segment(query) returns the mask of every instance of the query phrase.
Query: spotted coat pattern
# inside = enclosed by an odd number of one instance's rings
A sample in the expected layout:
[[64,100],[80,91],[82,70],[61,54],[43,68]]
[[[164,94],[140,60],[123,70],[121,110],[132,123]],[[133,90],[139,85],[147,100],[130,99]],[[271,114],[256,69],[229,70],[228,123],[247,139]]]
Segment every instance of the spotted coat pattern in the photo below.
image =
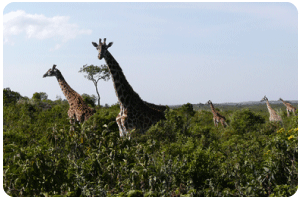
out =
[[166,110],[166,106],[152,104],[142,100],[138,94],[133,90],[131,86],[128,82],[121,68],[118,63],[115,59],[107,49],[113,44],[111,42],[107,46],[104,38],[104,43],[101,42],[101,39],[99,39],[99,44],[94,42],[92,43],[97,49],[99,53],[97,57],[101,60],[103,57],[111,73],[115,91],[120,105],[120,112],[116,118],[117,123],[119,128],[119,132],[121,137],[127,134],[129,130],[135,129],[142,133],[148,130],[150,126],[156,123],[161,120],[165,119],[164,110]]
[[70,123],[73,124],[77,121],[81,123],[89,119],[96,111],[86,105],[82,97],[68,85],[61,73],[57,68],[56,70],[56,65],[52,65],[54,66],[46,72],[43,77],[51,76],[55,76],[57,79],[61,89],[69,104],[69,106],[68,115],[70,119]]
[[270,115],[269,120],[270,121],[278,121],[282,123],[282,120],[280,116],[276,113],[274,109],[272,109],[269,102],[267,97],[265,95],[264,97],[261,101],[261,102],[266,101],[267,107]]
[[287,117],[289,117],[291,112],[293,112],[294,116],[295,115],[296,107],[293,106],[289,103],[285,102],[282,98],[278,99],[283,102],[282,103],[286,106],[287,113]]
[[221,122],[222,126],[225,127],[227,126],[227,124],[225,120],[227,119],[219,113],[214,107],[211,101],[212,100],[210,100],[206,103],[210,105],[212,113],[213,113],[213,121],[215,126],[217,127],[219,122]]

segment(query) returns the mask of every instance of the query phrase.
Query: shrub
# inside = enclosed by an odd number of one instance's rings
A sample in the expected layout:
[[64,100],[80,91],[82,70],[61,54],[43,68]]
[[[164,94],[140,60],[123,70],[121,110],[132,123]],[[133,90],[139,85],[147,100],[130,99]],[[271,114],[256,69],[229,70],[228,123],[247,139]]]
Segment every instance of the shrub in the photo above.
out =
[[188,103],[181,108],[166,110],[166,119],[154,125],[143,135],[139,134],[135,131],[131,131],[131,137],[120,137],[118,128],[115,119],[119,112],[119,105],[97,109],[96,113],[87,121],[81,124],[70,125],[67,114],[69,106],[66,101],[55,101],[47,100],[47,104],[52,106],[48,109],[44,109],[38,103],[28,102],[17,104],[8,104],[3,106],[3,189],[9,196],[164,196],[291,196],[296,192],[298,185],[298,131],[297,116],[283,118],[284,122],[284,128],[275,123],[265,122],[263,117],[268,115],[262,111],[242,110],[227,111],[232,124],[227,128],[214,128],[211,112],[202,110],[194,112]]
[[186,116],[188,119],[188,117],[192,117],[195,113],[194,108],[193,110],[193,105],[189,103],[182,105],[178,110],[181,114]]
[[258,127],[258,125],[262,124],[265,122],[264,118],[257,114],[256,114],[248,109],[242,109],[244,110],[239,110],[234,112],[231,117],[231,124],[230,122],[231,127],[235,132],[237,134],[243,134],[250,131],[256,130]]
[[95,103],[97,99],[95,95],[91,95],[91,96],[87,94],[82,94],[82,97],[84,101],[87,105],[91,107],[95,107],[96,106]]
[[32,95],[34,96],[31,98],[35,101],[47,100],[48,96],[47,94],[43,92],[38,92],[40,93],[36,92]]
[[143,197],[143,192],[139,190],[130,190],[129,192],[128,190],[127,196],[130,197]]
[[22,96],[17,92],[11,91],[10,88],[4,88],[3,91],[3,101],[4,105],[13,104],[15,104],[18,100],[22,98]]

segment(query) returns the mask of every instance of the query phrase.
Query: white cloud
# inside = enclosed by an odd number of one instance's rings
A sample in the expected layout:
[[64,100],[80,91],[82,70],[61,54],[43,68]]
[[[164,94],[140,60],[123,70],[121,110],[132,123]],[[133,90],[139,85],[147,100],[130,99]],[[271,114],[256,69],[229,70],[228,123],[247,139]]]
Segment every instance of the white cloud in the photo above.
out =
[[12,36],[21,34],[25,34],[28,39],[32,38],[36,39],[41,40],[52,38],[59,42],[52,50],[60,48],[62,44],[68,41],[68,40],[76,38],[76,36],[84,34],[90,35],[93,31],[89,29],[80,29],[77,24],[73,24],[69,22],[70,17],[66,16],[61,16],[47,17],[43,15],[33,14],[29,14],[21,10],[17,11],[13,11],[4,15],[3,18],[3,33],[4,43],[10,44],[14,44]]

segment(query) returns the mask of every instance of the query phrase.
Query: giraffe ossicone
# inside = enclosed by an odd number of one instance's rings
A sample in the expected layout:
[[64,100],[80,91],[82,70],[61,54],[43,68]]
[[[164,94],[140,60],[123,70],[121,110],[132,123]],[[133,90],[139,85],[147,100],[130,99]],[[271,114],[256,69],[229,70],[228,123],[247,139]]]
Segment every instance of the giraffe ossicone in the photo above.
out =
[[142,100],[137,93],[133,90],[131,86],[128,82],[121,68],[118,63],[108,50],[108,48],[112,46],[113,42],[106,44],[106,38],[104,38],[103,44],[99,38],[99,44],[92,42],[93,46],[98,50],[98,58],[101,60],[103,57],[108,67],[111,74],[115,90],[120,106],[120,112],[116,118],[117,123],[119,128],[119,132],[121,137],[127,134],[129,130],[138,129],[142,133],[148,130],[150,126],[156,123],[161,120],[165,119],[164,111],[167,107],[165,106],[152,104]]
[[48,77],[54,76],[56,77],[62,91],[68,102],[70,107],[68,111],[68,115],[70,119],[70,123],[73,124],[77,121],[82,123],[83,122],[89,119],[96,111],[86,105],[82,97],[68,85],[60,71],[56,69],[56,65],[52,65],[54,66],[48,70],[43,76],[43,78]]

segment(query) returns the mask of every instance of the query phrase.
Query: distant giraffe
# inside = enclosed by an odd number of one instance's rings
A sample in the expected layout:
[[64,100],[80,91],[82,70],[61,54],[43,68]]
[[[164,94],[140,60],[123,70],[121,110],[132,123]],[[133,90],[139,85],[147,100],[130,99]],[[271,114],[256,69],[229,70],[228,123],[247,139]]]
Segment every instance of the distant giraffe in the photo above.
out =
[[270,121],[278,121],[282,123],[282,119],[281,118],[275,111],[275,110],[272,109],[269,102],[267,97],[265,95],[262,100],[261,101],[261,102],[266,101],[267,107],[270,115],[269,120]]
[[56,65],[52,65],[54,66],[48,70],[43,76],[43,78],[44,78],[48,76],[55,76],[57,79],[62,91],[63,92],[65,97],[66,97],[70,107],[68,111],[68,115],[70,119],[70,123],[73,124],[77,121],[82,123],[83,122],[89,119],[96,111],[93,109],[87,106],[83,100],[83,98],[75,91],[71,88],[65,80],[61,73],[57,68],[56,70]]
[[294,116],[295,114],[296,108],[289,103],[285,102],[282,98],[279,98],[280,102],[281,100],[282,102],[286,107],[287,113],[287,117],[291,116],[290,115],[290,112],[293,112]]
[[119,128],[119,132],[121,137],[127,134],[130,129],[138,129],[142,134],[153,124],[161,120],[165,120],[164,110],[166,110],[166,106],[161,106],[149,103],[142,100],[137,93],[133,90],[131,86],[128,82],[121,68],[118,63],[108,50],[108,48],[112,46],[113,43],[106,44],[106,38],[104,38],[103,44],[99,38],[99,44],[92,42],[93,46],[98,50],[98,58],[101,60],[103,57],[107,64],[111,74],[114,85],[115,91],[119,101],[120,105],[120,112],[116,118],[117,123]]
[[206,103],[210,105],[213,115],[213,121],[215,126],[217,127],[219,122],[221,122],[222,126],[224,127],[228,126],[225,120],[227,119],[219,113],[214,107],[211,101],[212,100],[210,100]]

